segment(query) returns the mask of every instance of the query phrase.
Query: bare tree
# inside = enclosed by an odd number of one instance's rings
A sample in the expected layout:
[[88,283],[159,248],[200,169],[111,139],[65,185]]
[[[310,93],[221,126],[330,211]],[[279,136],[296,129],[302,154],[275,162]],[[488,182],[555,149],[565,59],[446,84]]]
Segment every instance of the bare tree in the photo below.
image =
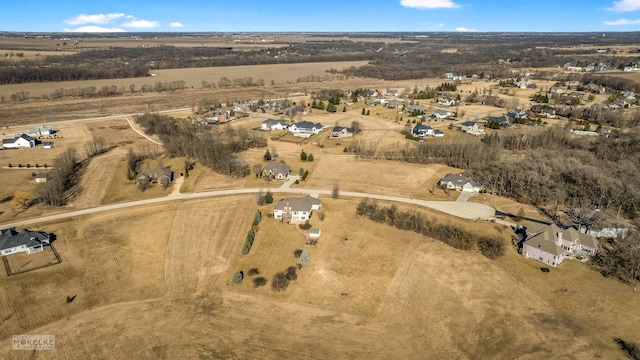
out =
[[334,199],[338,199],[339,197],[340,189],[339,191],[339,186],[337,183],[333,185],[332,192],[332,198]]

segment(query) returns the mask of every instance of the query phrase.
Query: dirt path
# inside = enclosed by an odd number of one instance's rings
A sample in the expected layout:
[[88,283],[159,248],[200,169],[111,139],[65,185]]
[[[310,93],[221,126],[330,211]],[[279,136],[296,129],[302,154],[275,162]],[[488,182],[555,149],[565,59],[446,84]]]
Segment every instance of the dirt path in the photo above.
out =
[[172,192],[170,195],[171,196],[179,195],[180,194],[180,190],[184,181],[184,176],[179,176],[174,182]]
[[131,121],[131,120],[127,118],[126,120],[131,128],[137,133],[149,141],[155,144],[159,145],[163,145],[164,144],[151,138],[145,134],[141,131],[137,129]]
[[115,148],[107,153],[94,157],[89,164],[86,170],[85,174],[90,174],[90,176],[83,176],[80,183],[80,193],[69,205],[78,209],[83,209],[98,206],[105,195],[113,178],[113,170],[124,157],[127,152],[121,148]]

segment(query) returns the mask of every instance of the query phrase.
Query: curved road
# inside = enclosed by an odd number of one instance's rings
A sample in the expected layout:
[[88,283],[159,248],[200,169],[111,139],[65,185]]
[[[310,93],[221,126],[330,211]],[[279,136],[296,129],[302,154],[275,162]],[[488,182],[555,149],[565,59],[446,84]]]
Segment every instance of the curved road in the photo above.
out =
[[[287,184],[281,188],[271,189],[253,188],[218,190],[194,193],[188,193],[172,194],[164,197],[106,205],[34,218],[21,220],[11,223],[0,224],[0,229],[5,229],[13,227],[21,227],[42,222],[46,222],[95,213],[132,207],[181,200],[186,200],[220,196],[258,193],[270,189],[273,193],[283,193],[309,195],[332,195],[332,190],[289,188]],[[466,219],[479,219],[488,220],[495,219],[495,209],[487,205],[476,203],[448,201],[430,201],[386,195],[344,191],[340,191],[340,196],[366,198],[411,204],[421,206]]]

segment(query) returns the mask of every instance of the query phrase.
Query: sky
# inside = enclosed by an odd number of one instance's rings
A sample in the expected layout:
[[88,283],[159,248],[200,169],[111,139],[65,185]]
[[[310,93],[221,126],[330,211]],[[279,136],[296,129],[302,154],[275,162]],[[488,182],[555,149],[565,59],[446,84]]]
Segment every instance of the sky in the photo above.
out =
[[72,0],[0,0],[0,31],[41,32],[238,32],[246,31],[337,32],[384,32],[395,31],[440,32],[584,32],[640,31],[640,0],[509,0],[327,0],[316,2],[285,0],[112,0],[94,1]]

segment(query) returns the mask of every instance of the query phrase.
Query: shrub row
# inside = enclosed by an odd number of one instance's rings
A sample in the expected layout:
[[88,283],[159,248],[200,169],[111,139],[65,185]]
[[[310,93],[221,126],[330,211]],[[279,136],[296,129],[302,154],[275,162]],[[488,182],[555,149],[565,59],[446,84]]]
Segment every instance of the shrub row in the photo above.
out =
[[255,235],[259,228],[259,223],[261,222],[262,218],[261,212],[259,210],[255,213],[251,228],[247,234],[246,240],[245,244],[242,249],[242,254],[245,255],[249,254],[255,239]]
[[457,249],[465,250],[469,250],[477,248],[482,254],[488,258],[493,259],[503,255],[505,250],[505,245],[503,240],[499,238],[481,237],[454,225],[438,223],[430,220],[422,213],[418,212],[407,212],[399,211],[395,205],[385,208],[370,200],[362,200],[357,206],[357,215],[364,216],[374,221],[387,224],[402,230],[409,230],[427,236],[435,238]]
[[9,163],[8,166],[10,168],[16,167],[21,168],[25,167],[26,168],[32,168],[30,167],[41,168],[39,167],[47,168],[50,166],[46,164],[41,165],[37,163],[36,164],[32,166],[32,165],[28,163],[25,165],[23,165],[20,163],[16,165],[14,165],[11,163]]

